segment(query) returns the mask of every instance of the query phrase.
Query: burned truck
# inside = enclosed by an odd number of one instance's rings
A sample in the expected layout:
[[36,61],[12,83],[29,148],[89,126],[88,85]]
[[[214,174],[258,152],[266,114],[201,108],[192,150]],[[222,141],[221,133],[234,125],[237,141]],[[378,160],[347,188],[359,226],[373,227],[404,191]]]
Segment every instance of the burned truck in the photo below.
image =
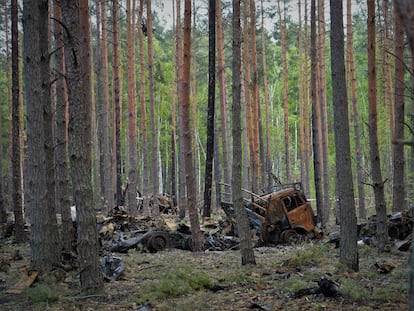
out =
[[[275,245],[283,243],[295,243],[308,238],[322,238],[322,232],[316,224],[316,218],[313,210],[309,202],[304,195],[301,183],[287,184],[279,185],[266,194],[260,195],[244,190],[250,197],[245,200],[245,207],[250,223],[258,232],[262,243],[266,245],[272,244]],[[235,212],[231,210],[232,205],[228,203],[221,204],[228,215]]]

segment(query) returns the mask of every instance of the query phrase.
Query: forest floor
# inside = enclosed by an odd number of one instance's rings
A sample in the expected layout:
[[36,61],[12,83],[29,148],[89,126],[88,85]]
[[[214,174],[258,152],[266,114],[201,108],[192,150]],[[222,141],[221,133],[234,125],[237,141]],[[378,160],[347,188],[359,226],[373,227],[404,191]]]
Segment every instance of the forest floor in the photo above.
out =
[[[77,271],[60,274],[39,275],[33,284],[24,289],[21,293],[11,293],[18,283],[27,277],[27,271],[30,264],[30,252],[28,244],[21,245],[13,244],[11,240],[3,239],[0,245],[0,310],[138,310],[142,311],[161,310],[338,310],[408,310],[408,286],[409,270],[408,263],[409,251],[399,251],[392,246],[388,252],[379,254],[375,248],[367,245],[359,245],[359,272],[348,272],[339,265],[339,249],[325,239],[309,241],[294,245],[281,245],[273,247],[256,247],[254,251],[257,265],[242,266],[240,252],[236,250],[193,252],[172,248],[155,253],[144,252],[138,249],[131,249],[126,254],[113,254],[125,263],[125,272],[115,281],[105,282],[103,291],[95,295],[84,295],[79,292],[79,281]],[[339,293],[334,297],[326,297],[321,294],[312,294],[299,297],[295,295],[301,289],[318,287],[317,281],[325,275],[339,285]]]

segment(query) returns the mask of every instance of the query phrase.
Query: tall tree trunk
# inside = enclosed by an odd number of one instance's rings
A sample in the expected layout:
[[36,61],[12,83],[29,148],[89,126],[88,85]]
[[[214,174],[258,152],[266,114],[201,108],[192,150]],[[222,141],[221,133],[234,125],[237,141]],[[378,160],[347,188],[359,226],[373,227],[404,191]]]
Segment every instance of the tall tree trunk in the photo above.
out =
[[[177,140],[176,109],[177,83],[177,68],[174,66],[172,66],[172,86],[171,107],[172,105],[171,114],[171,193],[172,203],[174,207],[177,205],[177,149],[176,144]],[[172,38],[172,63],[176,62],[177,56],[177,50],[175,45],[174,47],[174,40],[176,40],[175,35]],[[177,33],[176,29],[177,30],[175,18],[175,0],[172,0],[173,12],[173,27],[174,33]]]
[[154,205],[151,212],[155,215],[159,215],[159,211],[157,202],[156,197],[159,191],[159,179],[158,150],[158,137],[157,133],[156,118],[154,96],[154,84],[153,65],[152,28],[152,21],[151,0],[147,0],[147,26],[148,38],[147,36],[148,44],[148,70],[150,89],[150,119],[152,138],[151,143],[152,141],[152,163],[151,167],[152,177],[152,194],[154,195],[153,199],[155,200]]
[[318,50],[319,70],[318,97],[320,108],[320,135],[321,143],[322,167],[323,195],[323,224],[325,224],[329,221],[330,202],[329,193],[330,195],[329,186],[330,183],[329,176],[328,141],[328,129],[327,124],[328,122],[326,96],[326,54],[325,56],[326,43],[325,8],[324,0],[318,0]]
[[311,0],[311,76],[311,90],[312,112],[312,139],[314,158],[314,178],[317,209],[317,220],[324,226],[323,220],[325,219],[323,216],[323,207],[322,174],[322,158],[320,142],[320,112],[317,97],[316,84],[317,86],[317,71],[316,30],[316,6],[315,4],[316,0]]
[[[224,41],[223,24],[221,6],[221,0],[216,0],[216,25],[217,47],[217,60],[219,84],[220,111],[221,123],[220,129],[222,146],[222,160],[223,168],[224,188],[226,193],[231,191],[226,185],[231,185],[231,175],[232,163],[231,150],[232,142],[231,144],[230,126],[228,102],[227,98],[226,79],[226,71],[224,53]],[[216,161],[214,165],[220,165]],[[218,183],[215,186],[220,188]]]
[[72,222],[70,207],[69,182],[67,156],[67,137],[68,101],[66,85],[64,78],[66,73],[64,55],[63,28],[60,22],[56,22],[62,20],[62,15],[60,5],[54,0],[54,30],[56,46],[55,59],[57,75],[56,86],[56,103],[55,154],[55,164],[56,168],[55,172],[56,180],[56,210],[61,213],[62,225],[62,236],[63,252],[70,253],[75,245],[75,229]]
[[179,184],[178,188],[179,194],[179,216],[182,220],[185,216],[188,203],[186,200],[186,196],[187,190],[186,186],[185,165],[184,141],[183,122],[183,105],[184,101],[183,97],[183,93],[181,90],[181,85],[183,78],[183,41],[182,36],[181,11],[181,0],[177,0],[177,20],[176,31],[177,35],[176,50],[176,63],[178,82],[178,128],[179,150]]
[[99,167],[97,166],[94,168],[99,170],[96,175],[95,185],[97,189],[95,199],[96,197],[96,203],[101,209],[105,202],[103,200],[105,195],[104,191],[105,187],[104,182],[104,163],[102,154],[103,146],[102,148],[103,134],[102,125],[101,123],[103,111],[103,89],[102,66],[102,27],[101,0],[95,0],[96,14],[96,35],[95,58],[94,70],[96,77],[96,115],[96,124],[97,146],[97,159]]
[[136,117],[137,119],[136,108],[136,81],[135,50],[135,31],[136,21],[135,23],[136,16],[135,12],[136,4],[136,0],[127,0],[127,28],[128,70],[128,149],[128,178],[127,201],[129,210],[132,215],[137,215],[136,201],[137,175],[137,124]]
[[336,183],[340,216],[341,231],[340,234],[340,262],[353,271],[359,271],[357,237],[357,224],[355,210],[355,205],[353,185],[351,155],[350,146],[348,108],[345,71],[344,54],[343,11],[342,1],[331,0],[331,64],[333,95],[335,147],[336,155]]
[[119,4],[117,1],[113,1],[112,8],[112,35],[113,57],[112,67],[113,81],[113,93],[112,97],[114,118],[114,137],[113,135],[115,154],[115,163],[116,205],[118,206],[123,205],[122,181],[121,176],[122,178],[121,141],[121,96],[120,71],[121,67],[120,64],[119,45],[120,41],[119,36]]
[[288,89],[288,71],[287,64],[286,29],[285,14],[284,12],[282,18],[282,10],[280,6],[280,0],[278,2],[278,11],[280,27],[281,37],[282,52],[283,84],[283,100],[284,122],[284,134],[285,142],[284,140],[285,148],[285,166],[286,182],[291,182],[291,175],[290,144],[289,121],[289,112]]
[[63,24],[65,25],[65,55],[67,72],[66,76],[67,80],[69,104],[69,156],[71,163],[71,174],[73,185],[74,200],[77,213],[77,227],[78,247],[81,289],[86,293],[93,293],[102,289],[103,281],[100,264],[98,259],[99,253],[98,235],[96,225],[96,218],[94,209],[91,179],[91,94],[92,90],[91,81],[90,28],[88,0],[82,0],[76,1],[70,0],[61,1],[62,5]]
[[138,12],[138,31],[139,49],[140,71],[140,78],[139,82],[140,88],[139,92],[140,106],[140,114],[141,118],[140,120],[142,155],[143,168],[142,171],[143,176],[142,181],[142,186],[143,204],[144,213],[149,214],[148,198],[149,192],[149,169],[148,144],[147,121],[147,111],[145,93],[146,95],[145,84],[145,66],[144,43],[143,39],[144,35],[142,28],[142,23],[144,0],[140,0],[140,4]]
[[[404,139],[404,135],[405,91],[405,83],[404,44],[404,31],[403,26],[394,7],[394,54],[395,58],[394,75],[394,85],[395,89],[394,104],[394,135],[391,139],[395,141]],[[405,200],[406,196],[405,183],[405,163],[404,144],[393,144],[392,147],[393,178],[392,189],[392,210],[395,212],[403,211],[407,205]]]
[[357,165],[356,171],[357,175],[358,201],[359,219],[366,219],[365,194],[363,179],[364,173],[363,169],[365,169],[363,153],[362,154],[361,138],[359,122],[357,90],[357,83],[355,67],[352,24],[352,7],[351,0],[347,0],[347,48],[348,70],[348,78],[350,81],[348,85],[350,88],[351,101],[352,105],[354,131],[355,151],[355,158]]
[[215,22],[216,14],[216,4],[215,0],[209,0],[209,55],[208,66],[209,70],[208,81],[208,98],[207,121],[206,128],[207,126],[207,137],[205,173],[204,201],[203,212],[203,217],[210,217],[211,211],[211,199],[212,185],[213,171],[214,149],[215,130],[214,126],[215,124],[214,120],[215,110],[215,82],[216,44]]
[[185,170],[186,178],[187,198],[192,236],[192,249],[197,252],[203,248],[202,239],[198,217],[198,212],[196,198],[195,184],[194,171],[192,166],[193,160],[190,124],[190,73],[191,51],[191,0],[185,0],[184,17],[184,29],[183,70],[182,79],[180,80],[179,91],[182,92],[183,106],[182,124],[183,130],[183,144],[185,155]]
[[251,92],[250,58],[249,47],[248,16],[249,18],[249,0],[242,0],[243,6],[243,73],[244,81],[243,85],[244,95],[246,110],[246,114],[247,132],[249,151],[249,162],[250,166],[249,175],[249,181],[250,185],[248,188],[255,192],[259,191],[256,188],[254,172],[254,147],[253,124],[253,106]]
[[[20,141],[20,120],[19,97],[20,90],[19,79],[19,63],[18,24],[18,5],[17,0],[11,0],[11,26],[12,48],[12,174],[12,201],[15,220],[15,234],[16,242],[21,243],[25,241],[24,224],[22,205],[21,173]],[[32,44],[39,46],[40,42],[34,42]],[[40,61],[37,58],[36,61]]]
[[[393,48],[393,32],[391,24],[392,14],[390,18],[390,9],[391,0],[381,0],[382,7],[378,16],[380,17],[382,12],[383,18],[383,25],[378,24],[384,28],[378,31],[378,36],[380,41],[377,45],[379,50],[378,54],[379,58],[378,62],[382,71],[383,78],[383,83],[381,83],[381,100],[383,104],[381,105],[378,113],[379,135],[379,140],[381,144],[381,138],[388,140],[389,133],[384,133],[390,129],[392,138],[395,136],[394,122],[395,117],[394,106],[394,93],[392,73],[391,54],[390,52]],[[392,158],[388,156],[392,154],[392,146],[387,142],[385,146],[386,150],[383,152],[385,163],[389,171],[393,170]],[[389,128],[386,124],[387,120],[389,123]]]
[[[260,168],[264,161],[260,161],[259,143],[261,140],[261,126],[260,105],[259,82],[258,62],[257,57],[256,32],[256,11],[255,4],[254,0],[250,0],[250,22],[251,34],[250,47],[252,63],[252,86],[253,90],[252,99],[253,130],[254,154],[252,172],[253,170],[253,179],[254,187],[258,192],[261,186],[260,179]],[[263,152],[260,153],[263,155]]]
[[99,136],[101,140],[100,143],[101,160],[103,164],[101,167],[101,177],[103,180],[101,183],[105,201],[104,212],[114,207],[114,201],[112,177],[111,144],[110,143],[110,114],[109,83],[108,54],[107,11],[106,1],[99,0],[101,3],[101,15],[102,21],[101,25],[102,29],[102,38],[101,42],[102,48],[101,60],[102,70],[102,105],[98,104],[100,108],[99,117],[100,130],[98,131],[103,134]]
[[233,18],[232,22],[233,28],[233,37],[232,68],[233,72],[232,79],[232,87],[233,105],[232,109],[233,129],[233,149],[232,188],[233,203],[236,213],[236,219],[239,237],[240,237],[240,247],[242,264],[256,264],[253,250],[250,238],[250,228],[244,207],[241,186],[241,160],[242,150],[241,141],[241,109],[241,36],[240,13],[240,0],[233,0]]
[[368,12],[368,20],[367,18],[368,28],[368,84],[369,90],[368,94],[369,108],[369,118],[368,122],[370,149],[371,171],[372,184],[374,192],[376,212],[376,217],[377,221],[376,226],[376,236],[377,238],[379,251],[383,251],[388,240],[386,219],[387,220],[385,196],[384,195],[384,182],[382,178],[378,141],[377,118],[376,84],[376,59],[375,52],[376,48],[375,29],[375,0],[367,0]]
[[[414,3],[409,0],[394,0],[396,11],[403,24],[408,38],[411,55],[411,57],[414,57]],[[414,247],[411,247],[411,250],[409,262],[410,267],[409,288],[409,309],[414,311]],[[413,168],[414,150],[414,143],[412,138],[411,141],[411,155],[412,159],[411,164],[411,169]],[[411,76],[411,85],[413,86],[411,94],[414,98],[414,76]],[[412,112],[414,112],[414,102],[412,102],[411,105]],[[414,61],[412,60],[411,68],[414,69]],[[414,127],[413,117],[411,123],[411,128]]]
[[192,43],[192,51],[194,51],[192,54],[192,65],[191,69],[192,79],[190,80],[191,98],[190,102],[191,108],[191,126],[193,134],[192,146],[194,158],[193,156],[194,161],[193,165],[196,182],[196,193],[197,195],[201,188],[201,165],[199,159],[199,148],[197,148],[197,143],[199,138],[197,128],[197,67],[197,40],[196,17],[196,13],[197,9],[195,0],[193,0],[193,12],[192,16],[193,18]]
[[[304,78],[303,76],[304,84],[304,131],[305,139],[304,137],[305,149],[305,167],[308,168],[312,165],[310,165],[311,153],[311,131],[310,127],[311,123],[310,121],[309,94],[309,69],[308,71],[309,63],[309,34],[308,19],[308,15],[309,14],[305,13],[304,36]],[[311,170],[307,169],[305,174],[304,185],[305,192],[308,196],[310,193],[310,171]],[[309,1],[305,0],[305,12],[308,12],[308,2]]]
[[[45,271],[49,271],[60,264],[60,255],[61,247],[59,239],[55,208],[54,202],[50,202],[47,185],[47,179],[55,176],[48,176],[46,166],[51,164],[46,162],[46,150],[45,145],[52,142],[45,142],[45,123],[51,121],[44,117],[44,108],[51,105],[50,84],[49,49],[48,34],[49,30],[48,19],[48,1],[24,1],[23,19],[24,23],[24,46],[26,98],[27,114],[28,160],[28,173],[30,192],[31,222],[31,262],[32,268],[39,268]],[[20,185],[20,178],[16,184]]]
[[300,155],[301,161],[300,165],[301,173],[301,179],[304,185],[304,182],[307,169],[305,165],[305,160],[306,156],[305,149],[305,123],[304,108],[304,104],[303,85],[304,87],[303,79],[303,75],[304,71],[303,62],[304,55],[303,50],[303,41],[302,18],[302,7],[301,0],[298,0],[298,54],[299,58],[298,65],[299,76],[298,77],[298,97],[299,115],[299,119],[303,121],[299,123]]
[[[4,201],[3,186],[4,182],[3,173],[4,169],[3,168],[3,161],[1,161],[0,166],[0,224],[5,224],[7,221],[7,215],[6,206]],[[3,143],[4,141],[2,137],[0,137],[0,154],[3,155]],[[3,128],[3,115],[4,114],[0,113],[0,128]],[[8,11],[4,5],[5,9],[5,17],[7,17],[8,13]],[[9,84],[7,84],[7,91],[9,88]],[[6,66],[8,67],[8,63],[6,60]],[[7,106],[9,104],[8,100],[7,102]],[[7,45],[8,43],[8,39],[6,43]],[[3,13],[1,12],[0,12],[1,15]],[[7,18],[6,21],[7,23]],[[6,57],[7,59],[7,54]]]

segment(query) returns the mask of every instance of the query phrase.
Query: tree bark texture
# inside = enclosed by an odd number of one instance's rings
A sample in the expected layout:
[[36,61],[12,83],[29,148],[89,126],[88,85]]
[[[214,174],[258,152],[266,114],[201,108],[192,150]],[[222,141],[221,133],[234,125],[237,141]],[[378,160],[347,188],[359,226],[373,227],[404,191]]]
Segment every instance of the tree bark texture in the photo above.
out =
[[[19,54],[18,31],[18,4],[17,0],[11,0],[11,26],[12,48],[12,144],[11,148],[12,174],[12,202],[15,221],[15,238],[18,243],[24,242],[25,238],[24,227],[24,220],[22,199],[21,178],[20,129],[20,120],[19,97],[20,93],[19,76]],[[30,44],[37,45],[40,44],[33,40]],[[35,21],[39,17],[33,17]]]
[[333,95],[335,148],[336,162],[336,183],[340,216],[340,262],[353,271],[359,271],[357,239],[357,226],[353,185],[351,155],[349,133],[349,129],[348,106],[345,71],[344,55],[343,10],[342,1],[330,0],[331,24],[331,64]]
[[112,97],[114,118],[113,131],[113,147],[115,151],[114,165],[115,167],[115,183],[116,187],[115,192],[115,201],[117,206],[124,205],[122,189],[122,173],[121,144],[121,94],[120,71],[121,69],[119,48],[120,50],[119,25],[119,5],[118,1],[113,1],[112,6],[112,40],[113,56],[112,63],[113,83],[112,88],[113,92]]
[[182,79],[179,87],[179,91],[182,92],[183,105],[182,109],[183,144],[185,155],[185,166],[187,197],[187,201],[191,227],[192,237],[192,249],[195,251],[203,250],[202,239],[198,217],[198,212],[196,199],[195,182],[193,166],[192,167],[193,160],[190,123],[190,75],[191,53],[191,0],[185,0],[184,15],[184,29],[183,70]]
[[[394,130],[392,140],[395,141],[404,139],[405,97],[405,81],[404,44],[404,28],[394,8],[394,54],[395,58],[394,63],[394,86],[395,90],[394,103]],[[392,200],[392,208],[393,212],[397,212],[405,210],[406,206],[405,173],[405,163],[404,144],[392,144],[392,161],[393,165],[392,170],[393,174],[392,191],[393,195]]]
[[55,59],[57,76],[56,79],[56,114],[55,118],[56,122],[55,131],[55,156],[56,196],[56,211],[61,213],[62,225],[62,236],[63,252],[70,253],[75,246],[75,229],[72,222],[70,207],[69,182],[67,157],[68,155],[67,133],[68,126],[67,122],[68,118],[68,98],[65,77],[66,72],[64,55],[63,28],[61,23],[62,19],[62,15],[60,5],[54,0],[54,32],[56,45]]
[[215,24],[216,14],[216,0],[209,0],[209,55],[208,66],[209,70],[208,89],[208,97],[207,120],[207,137],[205,173],[204,201],[203,214],[204,217],[210,217],[211,211],[211,199],[212,187],[213,171],[214,149],[214,143],[215,131],[214,126],[215,124],[214,120],[215,110],[215,73],[216,53],[215,55],[216,47],[216,28]]
[[[224,44],[223,21],[221,7],[221,0],[216,0],[216,25],[217,47],[217,65],[219,84],[220,112],[220,118],[221,124],[220,129],[222,145],[222,154],[223,174],[224,184],[227,185],[231,184],[232,155],[232,144],[230,130],[230,126],[228,102],[226,84],[226,69],[224,53]],[[226,193],[232,191],[225,185],[224,188]],[[217,188],[220,185],[216,185]]]
[[241,37],[240,14],[240,0],[232,0],[233,10],[233,18],[232,22],[233,28],[233,41],[232,46],[233,50],[232,55],[232,68],[233,72],[232,79],[232,85],[233,107],[232,111],[233,127],[232,131],[233,135],[233,156],[232,179],[232,187],[233,205],[235,209],[237,226],[240,242],[240,246],[242,265],[251,264],[256,264],[254,253],[251,243],[250,236],[250,228],[244,207],[241,186],[241,157],[242,153],[241,136],[242,131],[241,126]]
[[312,140],[314,157],[313,161],[314,167],[314,179],[316,199],[317,209],[317,220],[324,226],[323,219],[324,221],[323,212],[323,199],[322,176],[322,157],[321,142],[320,138],[321,134],[320,123],[320,111],[317,98],[317,64],[317,56],[316,43],[317,39],[316,30],[316,6],[315,4],[316,0],[311,0],[311,90],[312,112]]
[[[149,89],[150,101],[150,119],[152,138],[151,140],[152,144],[151,156],[152,162],[151,168],[152,186],[152,193],[155,197],[159,192],[160,181],[159,180],[158,146],[158,139],[156,121],[154,94],[155,91],[154,86],[153,61],[152,32],[152,21],[151,0],[147,0],[147,24],[148,38],[147,36],[148,44],[148,70],[150,90]],[[155,205],[157,208],[153,207],[152,213],[159,216],[159,210],[156,203]]]
[[357,166],[356,170],[357,176],[358,201],[359,219],[366,219],[365,193],[363,181],[365,163],[362,151],[361,140],[361,133],[359,123],[359,114],[357,92],[357,82],[355,68],[352,23],[352,5],[351,0],[347,0],[347,49],[348,71],[348,77],[349,83],[347,84],[350,89],[349,93],[352,105],[352,111],[354,131],[355,151],[355,158]]
[[323,209],[323,217],[322,222],[325,226],[329,220],[330,204],[330,197],[329,186],[330,182],[329,178],[328,139],[328,117],[327,112],[326,89],[326,36],[325,13],[325,0],[318,0],[318,50],[318,63],[319,67],[318,74],[318,96],[320,116],[319,120],[320,122],[320,136],[321,146],[320,144],[322,160],[321,164],[323,187],[323,205],[321,209]]
[[[55,211],[55,204],[50,202],[50,195],[46,178],[54,178],[54,176],[47,176],[47,167],[45,149],[46,140],[44,128],[46,120],[43,110],[46,105],[51,105],[50,84],[49,51],[48,33],[49,29],[48,20],[48,1],[25,1],[23,13],[24,29],[24,50],[26,93],[28,154],[28,173],[29,201],[31,213],[30,219],[31,225],[31,266],[35,269],[39,268],[45,271],[49,271],[60,264],[60,252],[61,248]],[[20,188],[20,178],[18,182]]]
[[71,167],[71,174],[73,186],[74,202],[76,206],[77,218],[77,239],[81,289],[86,293],[92,293],[100,290],[103,286],[103,279],[99,259],[99,247],[91,179],[91,68],[89,9],[87,0],[61,0],[62,6],[63,23],[65,27],[65,56],[67,72],[66,76],[67,80],[69,104],[69,156]]
[[368,123],[370,150],[371,172],[372,184],[374,192],[377,224],[376,229],[377,238],[379,250],[383,251],[388,239],[388,235],[386,222],[387,220],[386,205],[384,191],[384,182],[382,178],[380,159],[378,138],[377,119],[376,79],[376,59],[375,52],[376,48],[375,29],[375,0],[367,0],[368,12],[368,20],[367,18],[368,28],[368,83],[369,91],[368,95],[369,109],[369,118]]
[[136,196],[137,182],[138,175],[137,172],[137,124],[136,101],[136,77],[135,54],[135,42],[136,34],[135,36],[136,16],[135,12],[136,4],[136,0],[127,0],[127,28],[128,26],[127,34],[128,38],[127,42],[128,56],[128,129],[128,178],[127,201],[129,210],[132,215],[138,215]]

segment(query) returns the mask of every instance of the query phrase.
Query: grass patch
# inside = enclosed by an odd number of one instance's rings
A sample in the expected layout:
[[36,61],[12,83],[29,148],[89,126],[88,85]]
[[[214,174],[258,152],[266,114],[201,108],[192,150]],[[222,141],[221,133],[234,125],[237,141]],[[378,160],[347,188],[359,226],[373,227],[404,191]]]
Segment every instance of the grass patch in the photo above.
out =
[[296,268],[296,267],[305,266],[319,265],[325,262],[326,255],[330,249],[330,245],[314,245],[310,248],[305,250],[297,250],[293,256],[285,262],[285,265]]
[[178,297],[184,295],[186,295],[193,292],[211,288],[213,286],[213,282],[208,275],[200,271],[198,271],[189,267],[179,267],[173,271],[169,271],[157,281],[147,281],[142,284],[142,293],[138,299],[139,302],[161,300]]
[[249,270],[237,269],[239,270],[229,271],[229,273],[224,274],[222,280],[223,278],[224,282],[230,285],[243,285],[245,284],[254,282],[254,278],[252,276],[250,271]]
[[341,284],[340,291],[343,296],[352,300],[357,301],[365,299],[371,296],[371,295],[370,291],[366,288],[361,286],[362,285],[360,280],[356,280],[349,278],[341,280]]
[[56,288],[51,286],[47,284],[36,284],[36,285],[26,288],[23,293],[27,298],[29,300],[33,303],[36,304],[43,304],[47,305],[51,303],[59,301],[59,291],[56,290]]
[[280,287],[283,288],[283,289],[291,292],[295,292],[301,289],[316,286],[316,283],[311,284],[307,281],[300,277],[291,277],[283,282],[283,286]]

